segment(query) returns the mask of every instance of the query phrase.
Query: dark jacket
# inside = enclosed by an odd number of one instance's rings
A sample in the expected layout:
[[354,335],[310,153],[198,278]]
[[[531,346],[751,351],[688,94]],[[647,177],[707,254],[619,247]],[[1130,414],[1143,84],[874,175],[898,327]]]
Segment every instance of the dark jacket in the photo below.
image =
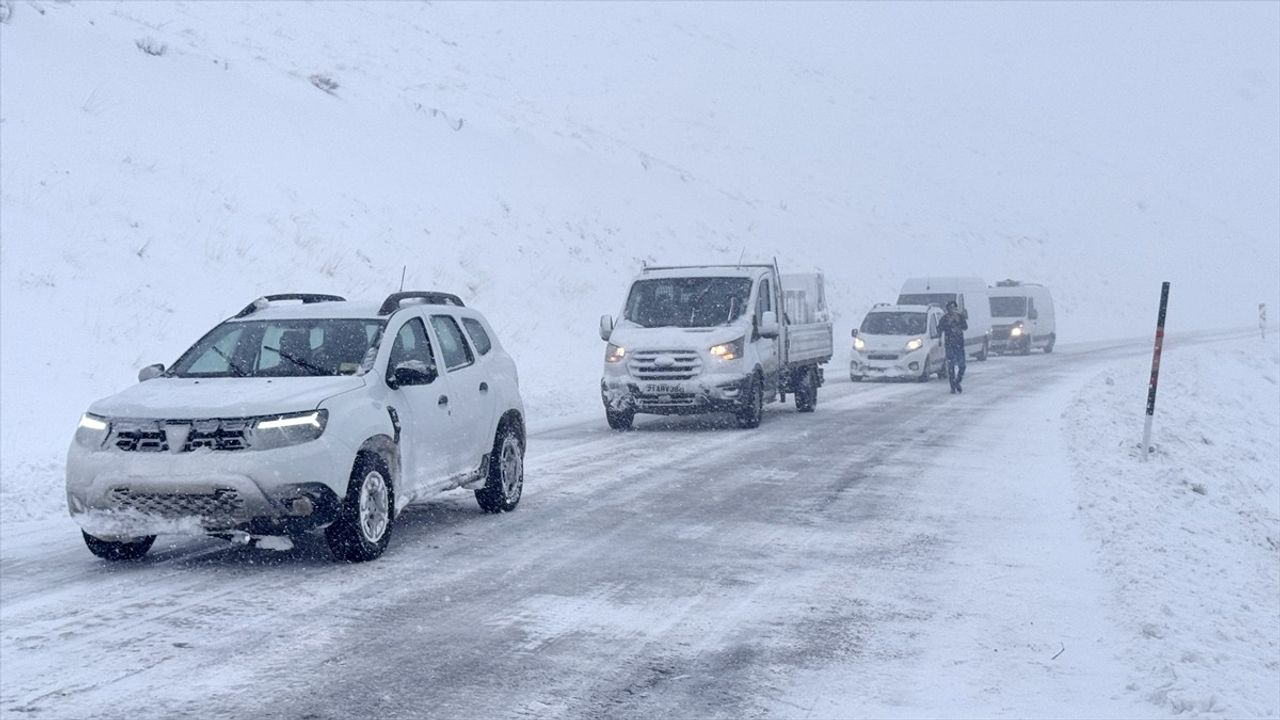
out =
[[959,311],[945,313],[939,322],[938,328],[944,339],[944,345],[947,349],[956,350],[963,352],[965,345],[965,332],[968,327],[966,317]]

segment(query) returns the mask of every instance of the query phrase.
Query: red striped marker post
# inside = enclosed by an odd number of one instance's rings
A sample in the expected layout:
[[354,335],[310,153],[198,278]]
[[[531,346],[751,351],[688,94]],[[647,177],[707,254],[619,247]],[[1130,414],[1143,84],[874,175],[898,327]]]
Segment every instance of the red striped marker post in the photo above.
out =
[[1142,459],[1145,463],[1151,451],[1150,439],[1152,428],[1157,389],[1161,354],[1163,343],[1167,304],[1170,287],[1170,282],[1164,281],[1162,285],[1154,347],[1146,411],[1145,425],[1142,446]]

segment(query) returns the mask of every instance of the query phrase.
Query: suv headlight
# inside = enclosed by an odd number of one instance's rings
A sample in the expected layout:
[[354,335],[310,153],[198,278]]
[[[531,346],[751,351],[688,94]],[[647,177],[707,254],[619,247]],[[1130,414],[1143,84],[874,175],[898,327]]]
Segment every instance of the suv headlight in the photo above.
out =
[[249,447],[254,450],[272,449],[304,443],[319,438],[327,425],[328,410],[321,409],[307,412],[261,418],[254,422],[252,438]]
[[745,335],[735,340],[713,346],[708,351],[710,355],[724,361],[728,361],[740,358],[744,354],[745,342]]
[[95,449],[102,447],[110,434],[110,422],[106,418],[89,413],[84,413],[78,424],[74,440],[83,447]]
[[860,337],[854,338],[853,345],[855,350],[860,350],[864,349],[865,345],[864,340]]
[[918,349],[923,346],[923,338],[914,338],[907,342],[906,347],[906,351],[913,351]]
[[624,347],[610,343],[606,347],[606,355],[605,359],[607,363],[618,363],[624,359],[626,352]]

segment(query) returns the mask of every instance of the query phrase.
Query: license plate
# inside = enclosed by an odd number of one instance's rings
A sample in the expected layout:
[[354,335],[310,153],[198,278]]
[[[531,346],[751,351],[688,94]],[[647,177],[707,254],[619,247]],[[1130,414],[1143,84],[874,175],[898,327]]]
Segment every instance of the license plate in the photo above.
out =
[[671,384],[649,383],[644,386],[645,393],[650,394],[665,394],[676,393],[680,391],[680,386]]

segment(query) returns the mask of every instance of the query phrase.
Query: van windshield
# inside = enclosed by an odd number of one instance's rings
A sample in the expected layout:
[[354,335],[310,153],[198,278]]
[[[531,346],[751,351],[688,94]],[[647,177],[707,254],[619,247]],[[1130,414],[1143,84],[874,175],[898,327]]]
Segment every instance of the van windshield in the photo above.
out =
[[1027,304],[1027,299],[1024,297],[1008,296],[1006,297],[990,297],[990,303],[991,315],[994,317],[1008,317],[1021,318],[1026,316]]
[[750,278],[734,277],[694,277],[690,278],[668,278],[639,280],[633,284],[625,308],[624,319],[643,327],[709,327],[728,324],[740,317],[746,309],[752,282]]
[[332,376],[356,374],[368,369],[379,342],[385,321],[365,319],[281,319],[276,320],[224,322],[201,339],[175,362],[168,375],[183,378]]
[[872,335],[920,335],[926,332],[926,314],[917,312],[878,312],[869,314],[865,317],[860,329],[860,333]]
[[935,305],[941,307],[945,307],[947,302],[957,301],[957,293],[926,293],[924,294],[903,294],[898,297],[897,304],[902,305]]

